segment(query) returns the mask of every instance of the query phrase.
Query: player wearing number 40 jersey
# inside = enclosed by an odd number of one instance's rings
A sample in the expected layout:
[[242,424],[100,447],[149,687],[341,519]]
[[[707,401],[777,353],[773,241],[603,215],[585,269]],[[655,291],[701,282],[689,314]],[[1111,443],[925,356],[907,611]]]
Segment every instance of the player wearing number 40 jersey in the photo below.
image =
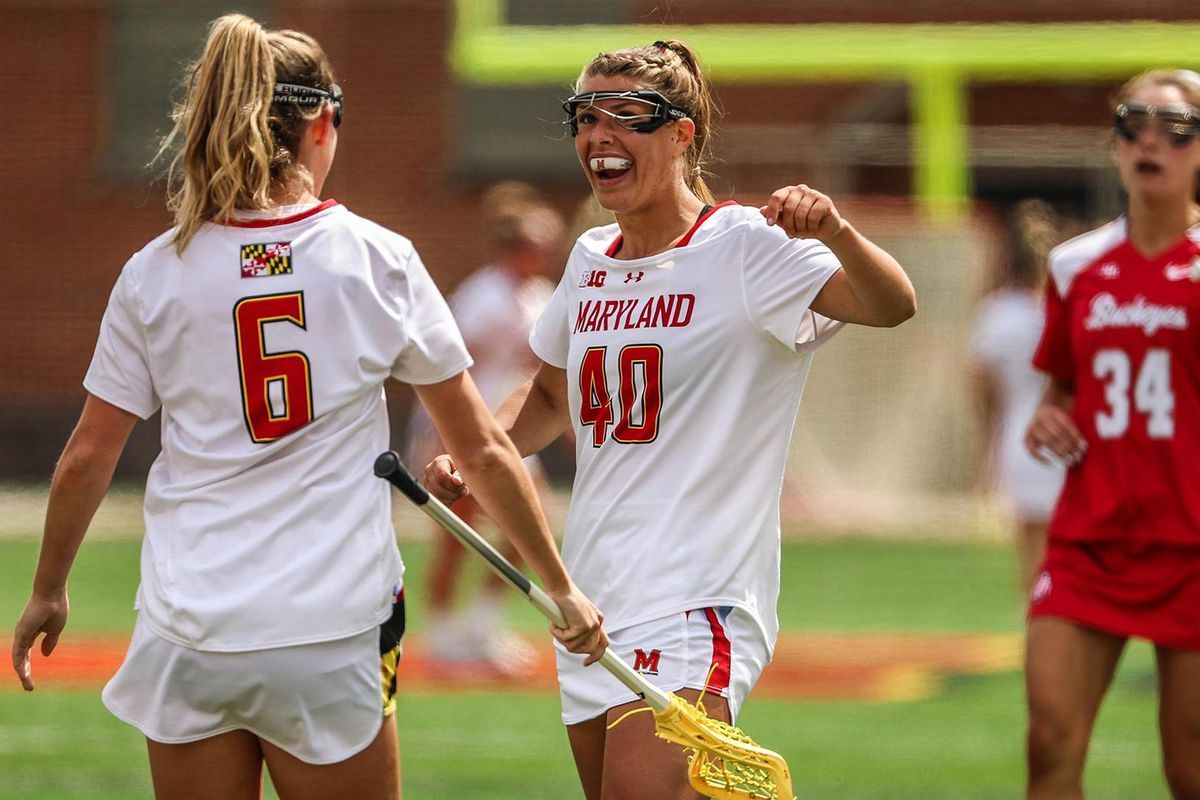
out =
[[1045,331],[1034,361],[1052,380],[1025,438],[1034,457],[1070,464],[1063,489],[1050,523],[1046,556],[1031,592],[1026,654],[1029,714],[1029,798],[1082,797],[1082,773],[1092,725],[1128,637],[1141,637],[1154,643],[1159,673],[1159,725],[1166,778],[1175,798],[1200,798],[1200,458],[1200,153],[1200,74],[1182,70],[1154,70],[1131,79],[1118,92],[1113,111],[1115,163],[1130,200],[1126,216],[1058,247],[1051,253]]
[[[600,55],[585,67],[565,109],[578,156],[599,204],[613,212],[617,224],[590,231],[578,239],[556,292],[529,339],[542,362],[532,382],[504,405],[499,414],[521,452],[536,452],[569,426],[575,430],[578,466],[563,544],[564,558],[605,613],[614,653],[663,688],[704,700],[709,714],[730,721],[769,658],[777,633],[776,605],[779,587],[779,498],[789,439],[813,351],[842,321],[890,327],[915,313],[914,290],[897,262],[845,222],[829,198],[804,185],[779,188],[760,209],[715,201],[700,176],[710,132],[711,97],[694,52],[682,42],[661,42]],[[560,650],[558,662],[564,721],[587,798],[676,798],[691,797],[682,751],[654,738],[652,720],[641,714],[608,729],[635,701],[633,694],[609,675]],[[426,483],[449,499],[462,491],[449,458],[431,463]]]
[[14,631],[13,666],[26,690],[34,689],[29,656],[36,637],[49,655],[68,618],[66,576],[135,421],[162,409],[162,450],[147,479],[138,622],[123,665],[103,691],[107,708],[146,734],[157,798],[258,798],[264,760],[282,800],[341,798],[392,800],[400,796],[393,699],[403,622],[402,572],[386,485],[373,477],[372,461],[389,440],[382,385],[389,376],[412,383],[441,437],[481,488],[479,501],[546,583],[567,624],[553,632],[572,651],[599,654],[606,643],[598,613],[567,576],[518,455],[464,371],[472,363],[448,309],[409,241],[319,197],[335,156],[343,100],[323,51],[312,38],[296,31],[268,31],[241,14],[215,21],[202,56],[189,70],[187,96],[176,113],[182,183],[173,195],[177,226],[145,247],[125,265],[112,292],[85,385],[89,398],[54,475],[34,591]]
[[[675,247],[642,258],[621,259],[621,233],[617,224],[591,230],[580,238],[568,261],[564,276],[529,340],[544,363],[564,372],[576,443],[577,468],[562,553],[577,580],[590,585],[612,631],[694,608],[731,606],[744,610],[769,643],[777,634],[779,494],[791,430],[814,351],[840,326],[812,311],[814,299],[841,264],[817,239],[790,239],[781,228],[768,226],[758,209],[727,202],[705,209]],[[652,547],[654,558],[630,557]]]

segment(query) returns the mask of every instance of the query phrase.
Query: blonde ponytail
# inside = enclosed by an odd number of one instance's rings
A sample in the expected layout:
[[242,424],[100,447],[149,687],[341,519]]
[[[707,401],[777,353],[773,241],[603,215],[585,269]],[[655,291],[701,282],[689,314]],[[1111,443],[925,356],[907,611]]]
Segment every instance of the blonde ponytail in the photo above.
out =
[[159,149],[160,157],[178,138],[183,141],[172,161],[168,175],[167,206],[174,216],[177,228],[172,244],[181,255],[204,222],[228,220],[236,209],[270,208],[272,184],[289,179],[303,126],[320,113],[320,107],[271,106],[276,82],[290,83],[328,90],[333,88],[332,70],[320,46],[310,36],[294,31],[266,32],[255,20],[240,14],[228,14],[213,21],[202,55],[187,71],[187,94],[173,112],[174,127]]

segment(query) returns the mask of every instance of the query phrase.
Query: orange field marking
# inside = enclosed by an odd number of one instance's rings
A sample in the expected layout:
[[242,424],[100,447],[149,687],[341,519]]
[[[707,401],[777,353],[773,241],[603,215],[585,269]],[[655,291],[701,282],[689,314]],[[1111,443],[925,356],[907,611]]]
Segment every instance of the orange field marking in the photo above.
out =
[[[867,633],[843,634],[790,632],[781,636],[773,660],[755,688],[754,696],[804,700],[894,701],[923,699],[937,693],[945,675],[1014,671],[1021,666],[1022,643],[1018,634]],[[555,691],[554,656],[551,644],[538,635],[526,636],[531,664],[517,675],[506,675],[485,666],[428,660],[418,634],[407,639],[399,674],[402,690],[419,691],[468,689],[502,691]],[[120,666],[128,640],[127,635],[72,636],[68,634],[50,659],[35,651],[31,666],[39,689],[100,687]],[[15,676],[0,681],[0,689],[20,690]],[[12,643],[4,642],[7,653]]]

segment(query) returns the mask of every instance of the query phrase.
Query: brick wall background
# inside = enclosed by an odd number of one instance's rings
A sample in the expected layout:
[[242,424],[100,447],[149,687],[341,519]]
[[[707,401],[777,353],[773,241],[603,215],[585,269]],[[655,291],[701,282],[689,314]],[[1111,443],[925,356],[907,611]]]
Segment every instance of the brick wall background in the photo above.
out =
[[[114,173],[106,153],[113,147],[109,69],[115,12],[139,14],[136,0],[0,0],[0,74],[4,75],[6,120],[0,127],[0,271],[0,477],[46,479],[83,401],[81,382],[109,290],[127,256],[169,225],[160,188],[135,175]],[[483,177],[465,172],[458,163],[460,94],[445,58],[451,30],[451,3],[434,0],[263,0],[271,27],[295,27],[315,34],[329,54],[346,92],[347,108],[337,162],[325,194],[413,239],[444,291],[450,289],[485,257],[471,226]],[[1137,18],[1184,19],[1199,15],[1194,3],[1159,0],[1021,4],[991,0],[968,3],[927,0],[899,3],[853,0],[821,5],[770,0],[703,0],[665,4],[640,0],[618,4],[622,19],[641,22],[906,22],[1027,18],[1068,20]],[[799,142],[774,160],[749,157],[757,147],[752,126],[818,125],[866,102],[881,122],[905,123],[904,104],[887,101],[888,88],[850,86],[740,87],[721,93],[730,129],[717,142],[718,193],[757,199],[781,183],[828,171],[818,151]],[[972,116],[975,120],[1104,124],[1105,98],[1112,85],[974,87]],[[908,169],[902,165],[878,164],[840,172],[840,190],[862,195],[907,193]],[[156,450],[157,427],[142,425],[120,469],[127,474],[140,474]],[[585,197],[583,177],[571,174],[543,185],[568,212]],[[537,2],[514,0],[513,14],[536,12]],[[568,143],[545,141],[544,147],[570,148]],[[1027,189],[1016,179],[1013,194]],[[557,117],[551,102],[544,116]]]

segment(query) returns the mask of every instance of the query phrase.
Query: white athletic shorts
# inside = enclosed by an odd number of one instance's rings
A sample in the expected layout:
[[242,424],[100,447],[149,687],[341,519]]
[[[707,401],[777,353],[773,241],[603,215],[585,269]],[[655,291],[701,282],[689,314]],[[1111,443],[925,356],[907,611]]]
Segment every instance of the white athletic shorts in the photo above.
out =
[[245,652],[214,652],[191,649],[162,638],[139,618],[122,666],[102,691],[103,704],[117,717],[137,728],[152,741],[173,744],[192,742],[237,729],[247,730],[308,764],[336,764],[363,750],[378,735],[383,719],[394,710],[395,668],[400,652],[399,640],[381,656],[381,628],[374,628],[347,638],[317,643]]
[[[723,607],[698,609],[609,632],[609,649],[655,685],[669,692],[689,687],[726,697],[734,721],[743,702],[767,664],[769,649],[760,628],[746,612],[738,608]],[[609,709],[639,699],[600,665],[583,666],[584,656],[570,653],[555,641],[563,720],[566,725],[577,724],[604,714]]]

